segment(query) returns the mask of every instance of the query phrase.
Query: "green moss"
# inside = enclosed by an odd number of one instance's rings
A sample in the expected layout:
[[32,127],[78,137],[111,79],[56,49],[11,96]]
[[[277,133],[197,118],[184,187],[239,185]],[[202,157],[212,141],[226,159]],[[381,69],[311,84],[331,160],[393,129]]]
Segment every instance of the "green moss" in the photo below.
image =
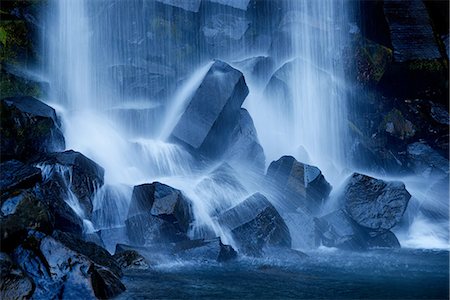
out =
[[11,21],[0,21],[0,37],[2,44],[0,48],[0,62],[5,63],[17,65],[19,63],[21,56],[29,56],[32,52],[32,45],[31,41],[29,37],[29,32],[25,21],[19,20],[15,20]]
[[402,112],[398,109],[394,108],[385,116],[379,128],[380,131],[384,131],[403,140],[404,139],[409,138],[415,135],[416,130],[413,124],[403,116]]
[[362,36],[358,41],[358,45],[356,49],[356,60],[358,79],[360,82],[367,83],[373,82],[378,83],[386,72],[386,70],[393,60],[393,51],[386,47],[366,39],[362,39]]
[[440,60],[436,59],[432,60],[415,60],[410,62],[409,65],[409,69],[412,70],[416,71],[437,72],[441,72],[445,70],[445,63]]
[[37,98],[43,97],[43,92],[39,83],[32,81],[27,80],[10,74],[3,70],[0,70],[0,84],[1,98],[21,96],[31,96]]

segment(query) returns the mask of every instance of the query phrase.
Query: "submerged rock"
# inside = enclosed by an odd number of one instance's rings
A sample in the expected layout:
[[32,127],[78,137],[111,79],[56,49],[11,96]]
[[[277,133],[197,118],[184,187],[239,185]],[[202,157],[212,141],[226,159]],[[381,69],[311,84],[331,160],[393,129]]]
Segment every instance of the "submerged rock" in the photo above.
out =
[[134,269],[147,269],[150,267],[149,264],[145,258],[136,251],[134,250],[126,250],[121,252],[114,254],[114,258],[122,269],[127,269],[125,270]]
[[319,208],[326,199],[331,191],[331,185],[325,179],[320,170],[316,167],[298,162],[293,156],[283,156],[278,160],[271,163],[267,171],[266,178],[271,182],[281,195],[283,199],[282,205],[295,209],[299,207],[314,212]]
[[272,204],[262,194],[256,193],[239,204],[221,214],[218,219],[219,224],[225,228],[230,230],[237,245],[239,250],[248,255],[261,255],[264,247],[291,247],[291,237],[288,229],[284,221]]
[[198,89],[195,91],[189,104],[176,125],[171,135],[172,139],[178,141],[199,153],[214,158],[219,156],[224,153],[231,141],[231,133],[238,123],[240,108],[244,100],[248,93],[248,89],[242,73],[221,61],[215,61],[205,76]]
[[370,177],[362,174],[354,173],[351,177],[345,188],[343,198],[346,212],[356,223],[373,232],[382,233],[389,230],[399,223],[405,211],[411,196],[402,182],[388,182]]
[[53,108],[34,98],[30,97],[16,97],[14,98],[8,98],[1,100],[0,106],[1,120],[1,153],[2,159],[9,159],[14,158],[27,159],[36,154],[55,151],[59,151],[65,148],[65,143],[56,114]]
[[127,220],[126,221],[128,236],[131,242],[141,245],[157,241],[177,241],[187,239],[186,235],[193,217],[192,212],[191,203],[184,197],[180,191],[159,182],[155,182],[151,184],[145,184],[134,187]]
[[228,245],[224,245],[219,238],[208,240],[194,240],[186,241],[175,244],[173,251],[176,256],[185,259],[191,259],[203,261],[210,260],[214,260],[219,262],[223,262],[231,260],[237,258],[237,253],[232,247]]

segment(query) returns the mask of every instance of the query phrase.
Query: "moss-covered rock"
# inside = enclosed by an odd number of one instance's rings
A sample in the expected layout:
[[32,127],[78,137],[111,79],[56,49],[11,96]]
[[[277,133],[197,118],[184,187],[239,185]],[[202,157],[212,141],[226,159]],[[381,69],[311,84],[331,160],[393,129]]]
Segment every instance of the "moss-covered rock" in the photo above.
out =
[[380,131],[385,131],[389,133],[394,136],[403,140],[414,136],[416,131],[414,125],[408,120],[403,116],[402,112],[394,108],[385,116],[379,128]]

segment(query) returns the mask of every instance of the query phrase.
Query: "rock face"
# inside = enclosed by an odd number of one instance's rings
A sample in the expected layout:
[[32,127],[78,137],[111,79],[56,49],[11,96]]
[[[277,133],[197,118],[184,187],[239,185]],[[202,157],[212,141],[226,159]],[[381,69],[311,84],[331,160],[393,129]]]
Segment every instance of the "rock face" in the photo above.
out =
[[4,199],[5,194],[9,194],[19,189],[25,189],[34,187],[36,183],[40,182],[42,180],[41,171],[39,168],[31,167],[33,166],[26,165],[19,161],[15,160],[12,160],[1,163],[0,168],[1,172],[0,185],[2,196]]
[[53,108],[32,97],[18,97],[14,98],[8,98],[1,100],[0,108],[1,118],[1,129],[2,133],[1,140],[1,153],[2,159],[6,159],[17,158],[21,159],[28,158],[36,154],[63,150],[65,146],[64,138],[60,129],[56,114]]
[[104,184],[104,169],[93,161],[82,154],[71,150],[62,152],[45,154],[41,156],[36,160],[36,164],[43,169],[44,176],[46,181],[51,180],[57,180],[66,185],[66,189],[69,189],[75,195],[83,209],[87,217],[92,213],[94,193]]
[[278,160],[271,163],[267,171],[266,177],[279,191],[287,208],[296,208],[300,207],[313,212],[316,211],[328,196],[331,190],[331,186],[325,179],[320,170],[316,167],[301,163],[291,156],[283,156]]
[[34,282],[36,287],[32,297],[39,298],[52,298],[75,299],[110,298],[125,290],[125,288],[118,278],[112,272],[105,268],[94,264],[89,258],[70,249],[53,238],[35,231],[31,231],[24,243],[14,250],[13,256],[20,266]]
[[172,132],[172,138],[186,145],[201,154],[212,157],[217,157],[221,155],[227,147],[230,142],[232,132],[239,120],[239,114],[240,108],[244,100],[248,93],[248,90],[242,73],[225,63],[217,60],[210,68],[199,87],[195,92],[189,104]]
[[408,161],[410,166],[414,171],[415,173],[424,175],[426,177],[433,175],[444,176],[449,174],[449,160],[442,156],[435,150],[425,143],[417,142],[412,144],[408,145],[407,149]]
[[436,59],[441,57],[438,45],[436,41],[430,19],[428,15],[427,9],[422,1],[418,0],[406,1],[397,0],[395,1],[388,1],[384,2],[384,12],[390,29],[391,41],[394,48],[394,59],[399,62],[420,59]]
[[140,245],[147,244],[156,241],[175,241],[187,239],[187,234],[192,218],[192,210],[190,202],[182,195],[180,191],[158,182],[150,184],[145,184],[134,187],[126,224],[129,238],[133,243]]
[[351,177],[346,187],[344,192],[345,210],[350,217],[358,224],[374,232],[385,232],[391,229],[399,222],[405,211],[411,196],[402,182],[387,182],[364,175],[355,173]]
[[291,238],[287,227],[284,221],[277,211],[269,201],[262,194],[256,193],[234,207],[224,212],[218,219],[220,225],[230,230],[237,245],[239,250],[248,255],[261,255],[264,247],[291,247]]

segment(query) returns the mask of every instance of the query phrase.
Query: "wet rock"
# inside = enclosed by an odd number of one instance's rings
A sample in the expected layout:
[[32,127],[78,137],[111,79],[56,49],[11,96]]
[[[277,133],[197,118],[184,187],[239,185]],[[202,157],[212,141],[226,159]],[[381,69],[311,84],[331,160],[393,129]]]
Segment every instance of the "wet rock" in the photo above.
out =
[[0,272],[1,276],[0,285],[0,299],[29,299],[33,293],[34,289],[33,283],[23,272],[20,268],[14,267],[11,258],[6,253],[0,252]]
[[388,182],[370,177],[362,174],[354,173],[350,178],[345,188],[343,198],[346,213],[358,224],[374,232],[381,233],[388,231],[396,225],[401,219],[405,211],[411,196],[405,188],[405,185],[401,182],[394,181]]
[[74,194],[82,208],[86,216],[90,216],[93,208],[93,200],[95,192],[104,184],[104,169],[96,163],[82,154],[72,150],[42,155],[35,159],[35,164],[39,166],[43,171],[44,177],[44,181],[53,180],[58,180],[61,184],[65,184],[67,189],[69,189]]
[[430,176],[444,176],[449,174],[449,160],[441,155],[427,144],[422,142],[417,142],[412,144],[408,145],[407,149],[407,153],[409,164],[416,174],[420,174],[427,177]]
[[320,170],[316,167],[301,163],[291,156],[283,156],[278,160],[271,163],[267,171],[266,177],[275,187],[279,191],[280,195],[283,199],[283,204],[289,209],[295,209],[299,207],[308,211],[316,212],[331,192],[331,185],[325,179]]
[[102,298],[109,298],[114,296],[125,290],[125,288],[118,278],[106,268],[99,266],[95,264],[85,256],[70,249],[53,238],[38,232],[30,231],[28,237],[24,243],[14,250],[14,256],[15,259],[26,273],[32,278],[37,288],[32,297],[39,298],[85,299]]
[[122,269],[147,269],[150,267],[149,264],[145,258],[136,251],[134,250],[125,250],[125,251],[114,254],[114,258]]
[[207,73],[199,87],[194,93],[190,102],[174,129],[172,133],[172,139],[178,141],[199,153],[211,157],[217,157],[223,154],[230,142],[232,132],[239,120],[239,114],[240,108],[248,92],[243,74],[222,61],[215,61]]
[[205,239],[185,241],[175,244],[173,249],[173,253],[178,257],[184,259],[204,261],[213,260],[221,262],[231,260],[237,257],[237,253],[232,247],[228,245],[224,245],[219,238],[214,238],[216,239],[204,240]]
[[444,107],[440,105],[434,104],[436,105],[432,105],[431,110],[431,115],[434,120],[439,123],[445,125],[450,125],[450,116],[448,111],[449,110]]
[[365,228],[359,225],[353,220],[348,215],[344,210],[338,210],[333,212],[315,220],[317,228],[317,236],[321,244],[328,247],[335,247],[348,250],[365,250],[371,248],[398,248],[400,245],[395,235],[390,230],[383,233],[373,236],[371,232]]
[[32,166],[26,165],[19,161],[15,160],[12,160],[1,163],[0,168],[1,175],[0,182],[0,187],[3,200],[5,195],[19,189],[25,189],[34,187],[36,183],[40,182],[42,178],[41,175],[41,170]]
[[5,202],[2,206],[2,211],[5,211],[5,204],[12,202],[8,214],[0,216],[1,247],[3,251],[9,251],[16,247],[26,235],[29,229],[39,230],[46,233],[52,233],[54,226],[54,219],[47,206],[41,201],[40,201],[36,191],[30,190],[25,190],[20,194],[5,201]]
[[206,0],[213,3],[217,3],[222,5],[231,7],[243,10],[247,10],[250,0]]
[[250,166],[258,170],[264,170],[265,166],[265,158],[264,151],[258,140],[258,136],[251,117],[247,110],[241,108],[240,113],[240,117],[237,125],[232,132],[231,144],[224,156],[227,160],[232,161],[238,164],[246,163],[250,163]]
[[56,114],[53,108],[32,97],[16,97],[14,98],[6,98],[2,100],[0,105],[1,119],[1,153],[2,159],[8,159],[13,158],[26,159],[35,154],[63,150],[65,146],[65,143],[63,135],[60,129]]
[[184,9],[184,10],[192,12],[198,12],[201,2],[201,0],[184,1],[185,0],[157,0],[157,1],[162,3],[168,5]]
[[394,108],[385,116],[383,121],[380,125],[380,129],[402,140],[407,139],[413,137],[416,132],[415,126],[413,125],[411,121],[407,120],[399,110]]
[[55,231],[52,235],[53,238],[68,248],[76,252],[84,255],[98,265],[103,266],[107,268],[117,276],[120,277],[122,276],[121,268],[110,253],[103,248],[96,244],[91,242],[88,242],[78,238],[72,234],[59,231]]
[[162,240],[169,241],[174,241],[186,239],[187,232],[192,221],[192,210],[190,202],[184,197],[180,191],[159,182],[155,182],[151,184],[145,184],[134,187],[127,220],[126,221],[127,230],[130,241],[140,245],[154,241]]
[[237,245],[239,250],[248,255],[261,255],[264,247],[291,247],[291,238],[289,230],[284,221],[272,204],[261,194],[255,193],[241,203],[226,211],[218,217],[218,221],[221,226],[230,230]]
[[394,59],[399,62],[420,59],[436,59],[441,57],[438,45],[435,38],[431,22],[426,8],[423,2],[419,0],[405,1],[397,0],[395,1],[388,1],[384,2],[384,12],[390,31],[391,40],[394,50]]
[[313,249],[320,245],[319,240],[317,236],[317,232],[315,223],[314,218],[308,213],[304,212],[301,210],[297,210],[296,212],[286,213],[282,215],[283,218],[290,231],[292,240],[292,248],[297,249]]

